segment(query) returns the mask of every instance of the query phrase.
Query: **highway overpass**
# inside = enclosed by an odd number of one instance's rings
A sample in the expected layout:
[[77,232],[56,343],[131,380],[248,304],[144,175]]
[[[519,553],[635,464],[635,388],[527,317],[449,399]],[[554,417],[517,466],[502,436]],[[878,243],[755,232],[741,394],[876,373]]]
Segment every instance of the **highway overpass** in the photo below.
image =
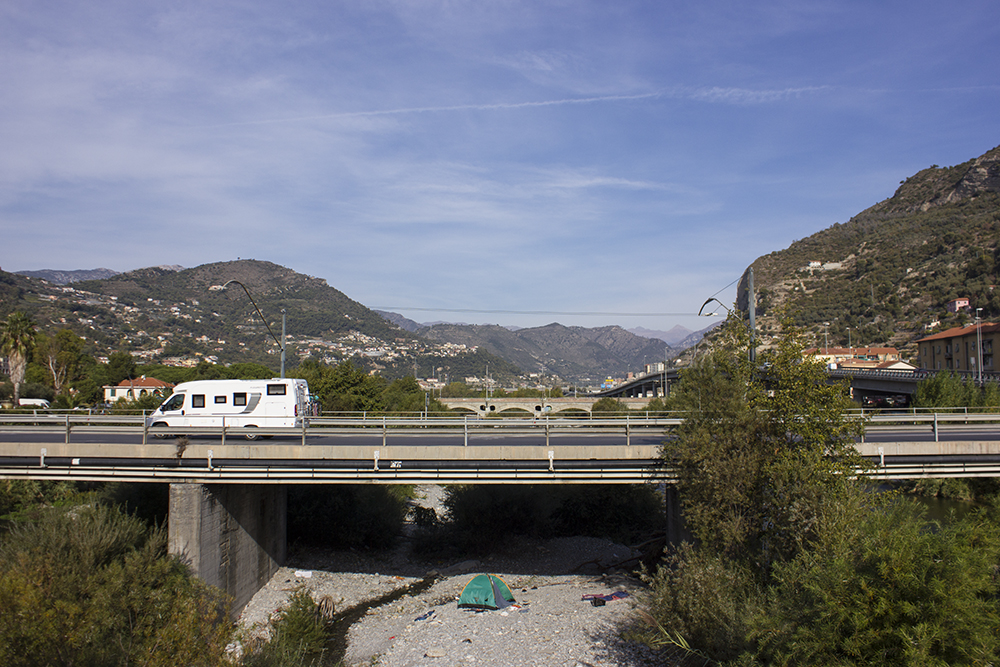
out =
[[[666,483],[674,481],[670,469],[660,465],[659,447],[680,417],[474,419],[368,418],[317,418],[300,430],[259,428],[255,433],[272,439],[248,441],[238,429],[204,428],[168,429],[159,433],[185,437],[157,439],[142,423],[142,417],[0,414],[0,479],[152,482],[169,484],[169,549],[188,563],[196,575],[232,595],[231,613],[236,614],[286,559],[287,485],[354,483],[403,484],[432,483]],[[878,415],[857,448],[875,466],[873,477],[883,479],[942,477],[1000,476],[1000,414],[912,414]],[[680,525],[676,493],[668,491],[668,527]]]

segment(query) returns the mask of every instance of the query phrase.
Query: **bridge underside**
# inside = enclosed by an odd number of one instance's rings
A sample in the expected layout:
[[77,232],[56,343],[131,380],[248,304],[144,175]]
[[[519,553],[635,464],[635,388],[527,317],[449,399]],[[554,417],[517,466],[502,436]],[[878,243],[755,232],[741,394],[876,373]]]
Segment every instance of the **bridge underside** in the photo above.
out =
[[189,565],[195,575],[207,583],[222,589],[231,597],[230,616],[235,618],[260,588],[267,583],[286,558],[287,488],[282,485],[247,485],[172,483],[170,487],[168,531],[170,551]]

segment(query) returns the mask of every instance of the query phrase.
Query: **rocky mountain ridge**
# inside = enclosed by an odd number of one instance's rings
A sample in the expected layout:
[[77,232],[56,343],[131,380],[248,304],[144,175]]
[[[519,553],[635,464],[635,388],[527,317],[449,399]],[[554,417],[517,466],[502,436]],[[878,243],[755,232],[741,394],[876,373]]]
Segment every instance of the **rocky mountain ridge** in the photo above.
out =
[[530,372],[558,375],[562,378],[580,380],[598,380],[607,375],[621,376],[630,371],[640,371],[644,363],[661,362],[672,355],[672,350],[663,341],[636,336],[618,326],[592,328],[568,327],[555,322],[541,327],[522,328],[514,331],[498,325],[462,325],[440,324],[420,329],[417,333],[430,340],[480,346]]
[[1000,146],[974,159],[952,167],[931,166],[903,180],[892,196],[866,209],[844,223],[839,223],[754,261],[758,319],[762,332],[781,330],[781,317],[790,315],[794,323],[812,330],[818,341],[826,336],[831,344],[891,345],[911,349],[914,341],[933,328],[961,322],[968,314],[947,312],[946,304],[955,297],[969,297],[987,319],[1000,317],[1000,265]]

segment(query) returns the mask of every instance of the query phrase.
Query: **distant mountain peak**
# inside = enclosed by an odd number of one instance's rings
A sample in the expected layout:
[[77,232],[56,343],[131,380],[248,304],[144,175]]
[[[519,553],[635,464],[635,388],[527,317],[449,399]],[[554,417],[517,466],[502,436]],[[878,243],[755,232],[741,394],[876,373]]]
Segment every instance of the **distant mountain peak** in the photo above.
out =
[[27,271],[17,271],[16,274],[34,278],[42,279],[54,284],[61,285],[65,285],[70,283],[91,280],[97,280],[109,278],[119,274],[118,272],[105,268],[96,268],[98,269],[80,270],[63,270],[47,269]]

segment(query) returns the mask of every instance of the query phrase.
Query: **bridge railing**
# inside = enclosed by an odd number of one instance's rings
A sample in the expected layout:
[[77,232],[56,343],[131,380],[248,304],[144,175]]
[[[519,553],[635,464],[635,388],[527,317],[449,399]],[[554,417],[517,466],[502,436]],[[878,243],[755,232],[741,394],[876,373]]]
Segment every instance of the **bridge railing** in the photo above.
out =
[[[13,432],[62,433],[67,444],[74,434],[106,435],[111,434],[141,434],[143,444],[150,436],[163,437],[169,436],[250,437],[291,436],[300,437],[304,445],[309,436],[363,435],[370,436],[407,435],[462,434],[466,443],[474,435],[544,435],[547,442],[550,435],[583,434],[624,434],[627,443],[633,434],[661,433],[683,423],[685,415],[627,415],[579,418],[562,416],[481,418],[474,416],[403,416],[399,415],[323,416],[305,418],[300,428],[262,426],[252,429],[228,424],[223,419],[216,425],[148,428],[142,415],[101,415],[70,411],[65,413],[0,413],[0,434]],[[847,413],[849,419],[864,419],[869,428],[886,428],[930,430],[937,442],[942,427],[974,426],[1000,422],[1000,414],[990,409],[957,408],[951,409],[919,410],[915,409],[879,412],[858,410]]]

